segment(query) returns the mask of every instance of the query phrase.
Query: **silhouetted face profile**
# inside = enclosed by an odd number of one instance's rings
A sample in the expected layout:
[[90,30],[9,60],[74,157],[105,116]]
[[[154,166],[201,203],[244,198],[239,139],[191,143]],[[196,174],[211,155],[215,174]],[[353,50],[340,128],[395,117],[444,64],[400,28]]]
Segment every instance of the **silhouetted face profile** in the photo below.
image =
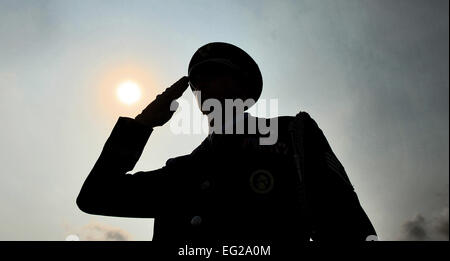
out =
[[[244,84],[245,84],[239,71],[230,68],[226,65],[210,63],[212,64],[205,64],[201,73],[196,74],[190,78],[190,84],[192,91],[196,92],[200,91],[200,95],[197,95],[197,101],[201,106],[206,99],[216,99],[224,106],[226,99],[241,99],[245,101],[248,97]],[[210,112],[201,110],[203,114],[207,114]]]

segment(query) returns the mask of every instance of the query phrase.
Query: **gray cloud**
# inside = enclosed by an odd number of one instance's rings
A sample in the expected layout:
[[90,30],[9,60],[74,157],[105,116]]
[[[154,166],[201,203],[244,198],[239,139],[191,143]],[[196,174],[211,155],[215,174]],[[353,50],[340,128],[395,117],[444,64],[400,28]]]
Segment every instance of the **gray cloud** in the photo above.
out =
[[407,221],[403,225],[403,233],[400,239],[403,240],[413,241],[436,240],[449,240],[449,207],[444,207],[439,214],[435,215],[431,218],[427,218],[420,214],[415,215],[413,218]]
[[418,214],[410,220],[407,221],[403,226],[403,227],[405,231],[404,239],[406,240],[421,241],[426,239],[427,238],[427,234],[425,218],[420,214]]
[[106,240],[119,241],[127,241],[128,239],[128,235],[124,234],[123,231],[107,231],[105,234],[105,236]]
[[436,219],[434,230],[439,234],[438,235],[442,236],[448,240],[449,238],[449,207],[445,208],[444,209]]
[[79,229],[78,233],[75,233],[81,240],[86,241],[125,241],[132,240],[131,234],[121,228],[115,227],[101,223],[97,222],[92,222]]

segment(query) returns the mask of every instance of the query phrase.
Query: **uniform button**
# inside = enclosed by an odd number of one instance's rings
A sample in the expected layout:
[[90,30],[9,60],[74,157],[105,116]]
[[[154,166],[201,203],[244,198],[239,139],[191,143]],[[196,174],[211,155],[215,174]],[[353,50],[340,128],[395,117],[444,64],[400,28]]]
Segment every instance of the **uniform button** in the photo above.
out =
[[191,225],[193,226],[197,226],[201,224],[202,222],[202,218],[199,216],[194,216],[191,220]]
[[206,180],[202,183],[201,183],[200,187],[202,190],[206,190],[206,189],[210,188],[211,184],[212,183],[208,180]]

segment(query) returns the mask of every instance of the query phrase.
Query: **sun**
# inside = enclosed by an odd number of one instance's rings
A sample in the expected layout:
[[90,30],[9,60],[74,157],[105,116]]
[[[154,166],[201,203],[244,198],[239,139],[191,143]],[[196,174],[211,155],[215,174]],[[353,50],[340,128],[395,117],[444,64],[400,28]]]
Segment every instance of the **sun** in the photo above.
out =
[[141,91],[140,86],[136,83],[132,81],[127,81],[120,83],[117,88],[116,93],[118,98],[121,102],[126,104],[129,105],[136,103],[141,97]]

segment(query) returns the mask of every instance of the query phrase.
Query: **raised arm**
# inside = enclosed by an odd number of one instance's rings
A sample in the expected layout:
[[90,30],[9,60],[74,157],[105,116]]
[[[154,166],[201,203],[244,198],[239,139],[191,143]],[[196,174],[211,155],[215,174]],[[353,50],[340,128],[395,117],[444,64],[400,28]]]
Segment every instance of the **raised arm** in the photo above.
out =
[[123,117],[119,118],[104,146],[101,154],[84,183],[76,201],[79,208],[83,211],[90,214],[127,217],[154,217],[167,209],[174,197],[174,187],[172,180],[176,174],[176,168],[166,166],[158,170],[128,174],[134,167],[141,155],[147,141],[154,127],[163,125],[170,119],[174,112],[170,107],[171,102],[179,97],[187,87],[188,81],[187,77],[183,77],[159,96],[142,111],[135,119]]

